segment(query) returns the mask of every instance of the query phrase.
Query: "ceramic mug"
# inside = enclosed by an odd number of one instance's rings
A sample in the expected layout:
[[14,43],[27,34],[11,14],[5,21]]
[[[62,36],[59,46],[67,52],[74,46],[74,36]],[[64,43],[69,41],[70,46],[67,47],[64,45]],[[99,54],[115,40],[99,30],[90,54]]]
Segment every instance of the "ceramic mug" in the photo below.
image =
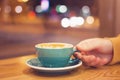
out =
[[76,50],[74,48],[72,44],[65,43],[61,43],[54,42],[50,43],[44,43],[36,44],[35,46],[37,53],[38,60],[39,60],[44,67],[63,67],[67,65],[68,65],[69,62],[71,57]]

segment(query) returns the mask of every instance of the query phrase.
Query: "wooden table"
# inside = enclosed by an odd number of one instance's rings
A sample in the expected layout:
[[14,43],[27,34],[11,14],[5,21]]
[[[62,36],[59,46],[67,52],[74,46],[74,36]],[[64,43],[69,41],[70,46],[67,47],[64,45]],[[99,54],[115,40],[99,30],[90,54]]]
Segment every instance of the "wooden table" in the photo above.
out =
[[82,66],[77,69],[73,71],[71,71],[67,73],[59,75],[55,74],[54,75],[52,74],[45,74],[34,70],[29,67],[25,64],[26,60],[32,58],[36,56],[34,55],[28,55],[30,56],[25,56],[13,58],[6,59],[0,60],[0,80],[120,80],[120,64],[110,66],[106,66],[99,68],[90,68]]

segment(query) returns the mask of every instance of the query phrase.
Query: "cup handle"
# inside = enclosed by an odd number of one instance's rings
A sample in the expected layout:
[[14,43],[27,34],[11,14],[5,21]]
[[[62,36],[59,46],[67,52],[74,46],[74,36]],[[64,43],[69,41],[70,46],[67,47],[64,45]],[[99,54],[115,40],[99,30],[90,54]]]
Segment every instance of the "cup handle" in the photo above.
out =
[[[78,59],[78,58],[74,56],[75,58],[70,60],[69,63],[70,64],[72,65],[77,64],[79,63],[80,59]],[[81,51],[77,50],[74,46],[73,51],[75,52],[79,52]]]
[[76,49],[76,47],[73,47],[73,51],[76,52],[81,52],[81,51]]

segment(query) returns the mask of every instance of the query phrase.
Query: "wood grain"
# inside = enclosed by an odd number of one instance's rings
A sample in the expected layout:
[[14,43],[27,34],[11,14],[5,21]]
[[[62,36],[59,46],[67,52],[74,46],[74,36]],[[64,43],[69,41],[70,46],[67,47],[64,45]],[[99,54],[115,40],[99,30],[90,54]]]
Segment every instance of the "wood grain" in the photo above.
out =
[[120,64],[118,64],[110,66],[105,66],[98,68],[93,68],[82,66],[77,69],[73,71],[68,72],[63,74],[48,74],[39,72],[34,70],[30,68],[25,64],[26,60],[37,56],[33,55],[28,55],[30,56],[25,56],[13,58],[6,59],[0,60],[0,80],[120,80]]

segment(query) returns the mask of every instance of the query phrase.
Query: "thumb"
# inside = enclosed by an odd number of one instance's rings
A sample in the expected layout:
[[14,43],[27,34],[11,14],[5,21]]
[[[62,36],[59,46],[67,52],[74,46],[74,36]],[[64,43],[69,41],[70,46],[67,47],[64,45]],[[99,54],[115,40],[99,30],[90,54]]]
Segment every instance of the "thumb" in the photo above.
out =
[[91,51],[97,49],[99,49],[101,44],[100,45],[100,41],[96,38],[94,39],[89,39],[82,41],[78,44],[76,45],[76,49],[82,51],[86,51],[84,52]]

